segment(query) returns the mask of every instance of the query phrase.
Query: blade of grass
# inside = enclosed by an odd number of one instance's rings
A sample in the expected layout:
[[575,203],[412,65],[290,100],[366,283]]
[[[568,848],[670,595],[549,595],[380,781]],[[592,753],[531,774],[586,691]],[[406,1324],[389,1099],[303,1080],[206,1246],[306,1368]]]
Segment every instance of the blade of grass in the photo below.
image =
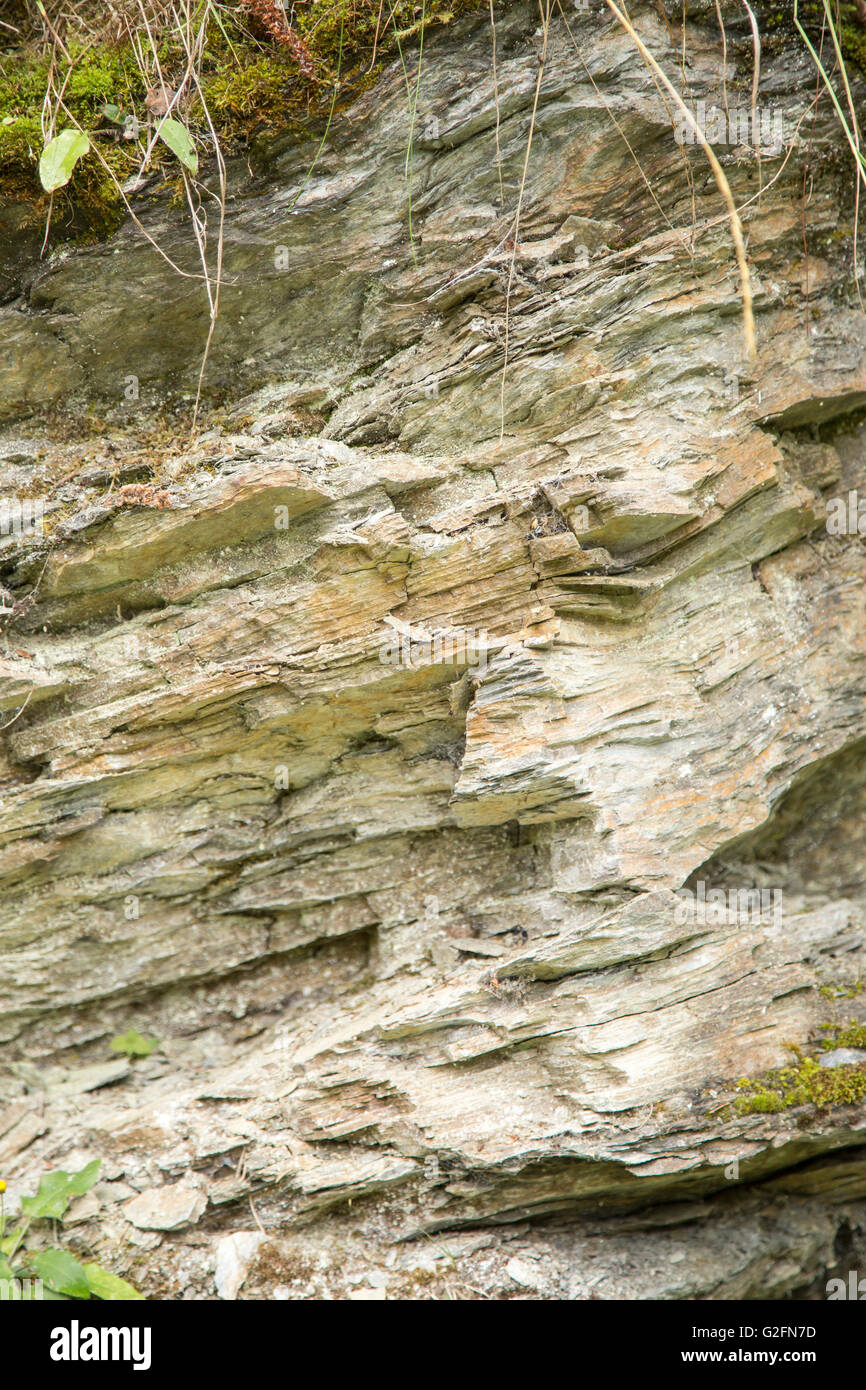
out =
[[750,271],[746,255],[742,226],[729,183],[715,154],[686,104],[637,33],[632,23],[613,0],[604,0],[608,7],[629,35],[647,66],[657,75],[695,136],[710,164],[717,185],[726,205],[739,272],[743,305],[744,333],[748,356],[753,359],[757,355]]

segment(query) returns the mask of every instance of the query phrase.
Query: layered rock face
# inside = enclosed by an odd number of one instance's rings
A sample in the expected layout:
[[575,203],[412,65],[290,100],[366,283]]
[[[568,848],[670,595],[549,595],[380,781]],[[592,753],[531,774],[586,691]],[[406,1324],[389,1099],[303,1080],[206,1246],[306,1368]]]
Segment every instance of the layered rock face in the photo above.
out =
[[[843,138],[800,42],[785,26],[764,38],[759,113],[781,123],[782,146],[717,145],[747,231],[759,355],[745,356],[740,285],[723,201],[700,148],[685,142],[630,38],[601,5],[554,12],[546,44],[532,5],[497,10],[495,80],[489,17],[470,18],[425,40],[414,123],[400,63],[335,119],[321,154],[288,141],[257,176],[231,167],[222,308],[204,385],[223,407],[192,441],[162,441],[152,421],[164,396],[194,392],[207,316],[201,281],[177,275],[132,221],[104,246],[22,266],[17,297],[0,310],[3,494],[45,499],[43,536],[1,539],[6,608],[0,651],[1,1092],[0,1167],[15,1198],[43,1170],[102,1155],[104,1180],[80,1209],[72,1234],[156,1297],[805,1297],[866,1254],[863,1102],[762,1110],[737,1103],[737,1086],[860,1021],[866,915],[865,548],[856,527],[827,527],[828,502],[866,491],[866,329],[852,263],[853,180]],[[749,109],[753,41],[744,7],[724,4],[727,68],[713,3],[672,10],[637,9],[640,35],[689,100]],[[156,193],[135,209],[150,238],[192,274],[195,250],[176,208]],[[107,1040],[133,1025],[163,1040],[150,1059],[111,1061]]]

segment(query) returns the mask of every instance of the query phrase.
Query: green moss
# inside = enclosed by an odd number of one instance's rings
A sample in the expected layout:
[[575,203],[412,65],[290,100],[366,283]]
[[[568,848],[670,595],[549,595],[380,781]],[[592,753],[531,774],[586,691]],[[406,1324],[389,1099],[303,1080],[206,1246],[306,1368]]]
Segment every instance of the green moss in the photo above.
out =
[[[329,110],[338,78],[341,107],[373,81],[384,60],[419,39],[422,30],[447,23],[466,10],[487,8],[487,0],[396,0],[391,24],[375,0],[295,0],[291,22],[310,50],[313,74],[302,74],[291,50],[258,31],[243,11],[211,9],[199,76],[204,97],[224,151],[229,153],[275,131],[309,132]],[[62,207],[82,213],[86,227],[98,234],[112,229],[123,217],[123,200],[117,186],[139,169],[148,134],[145,96],[154,76],[141,70],[132,44],[99,37],[100,6],[78,12],[95,26],[86,41],[69,34],[64,37],[72,68],[59,55],[53,68],[38,25],[31,41],[0,59],[0,186],[5,196],[27,201],[42,215],[49,205],[39,183],[37,167],[43,144],[43,111],[47,92],[62,88],[65,110],[57,110],[54,129],[77,124],[93,136],[94,149],[78,164],[70,184],[55,197],[54,224]],[[177,82],[187,63],[181,38],[169,25],[154,35],[161,69],[168,83]],[[201,102],[193,96],[180,115],[203,150],[210,141],[209,127]],[[128,142],[102,112],[107,103],[140,120],[142,139]],[[151,166],[173,177],[178,171],[172,156],[158,143],[152,152]]]
[[[795,1061],[791,1066],[776,1069],[756,1078],[742,1078],[737,1083],[738,1096],[733,1107],[736,1114],[780,1112],[794,1107],[810,1105],[820,1109],[857,1104],[866,1099],[866,1063],[823,1068],[815,1058],[805,1055],[799,1047],[791,1046]],[[822,1040],[820,1045],[824,1052],[843,1047],[866,1047],[866,1026],[852,1021],[840,1030],[836,1024],[822,1024],[822,1031],[832,1031],[833,1036]]]
[[[105,131],[107,135],[97,137],[103,162],[93,150],[81,161],[74,178],[74,199],[83,221],[81,229],[101,233],[112,230],[122,215],[122,201],[106,169],[106,163],[122,183],[138,166],[137,150],[114,135],[101,110],[109,100],[131,110],[144,96],[144,89],[130,50],[104,51],[70,43],[69,52],[74,64],[62,97],[68,112],[59,109],[55,129],[78,123],[88,131]],[[51,75],[50,60],[38,51],[20,50],[0,59],[0,185],[5,196],[31,203],[38,212],[47,212],[48,200],[39,183],[37,168],[43,145],[42,111]],[[71,202],[65,189],[55,196],[56,205]],[[55,87],[63,87],[63,76],[54,75]]]
[[42,146],[41,123],[34,116],[6,114],[0,121],[0,166],[18,164],[28,167],[37,159]]
[[[143,85],[140,73],[129,49],[125,48],[88,50],[82,54],[71,72],[64,99],[71,108],[81,103],[87,104],[93,112],[105,102],[113,100],[118,93],[141,94]],[[77,57],[73,49],[71,56]]]
[[866,1049],[866,1025],[859,1024],[851,1020],[848,1026],[838,1031],[832,1039],[824,1039],[821,1046],[825,1052],[839,1048],[853,1048]]
[[331,0],[310,0],[305,4],[295,5],[293,21],[298,32],[307,43],[316,60],[334,68],[339,54],[341,27],[343,32],[343,54],[351,59],[362,56],[369,59],[375,45],[380,53],[387,54],[417,38],[430,27],[450,23],[461,14],[473,9],[487,8],[487,0],[423,0],[395,0],[390,6],[393,18],[390,24],[385,23],[387,17],[378,0],[363,0],[350,6],[344,6]]
[[[736,1114],[761,1113],[773,1113],[781,1111],[793,1102],[787,1101],[785,1091],[772,1089],[754,1082],[748,1095],[742,1096],[735,1101],[734,1108]],[[744,1078],[738,1084],[738,1089],[745,1089],[747,1084]]]
[[[866,76],[866,28],[857,21],[855,5],[848,0],[844,0],[839,8],[840,22],[838,33],[840,47],[847,64],[860,70]],[[801,0],[799,7],[800,20],[818,48],[824,30],[824,48],[828,71],[834,66],[834,59],[831,36],[826,31],[826,17],[823,4],[813,0]]]
[[848,998],[852,999],[860,995],[864,988],[864,981],[858,980],[850,984],[825,983],[819,987],[819,993],[824,997],[830,999]]
[[737,1083],[741,1094],[733,1105],[737,1114],[778,1112],[798,1106],[812,1105],[819,1109],[858,1104],[866,1098],[866,1066],[846,1066],[823,1068],[812,1058],[800,1057],[796,1066],[778,1069],[759,1079],[744,1079]]
[[842,24],[840,35],[840,46],[846,61],[859,69],[862,74],[866,75],[866,29],[854,21]]
[[254,59],[244,66],[235,65],[217,69],[207,80],[204,87],[206,101],[213,116],[224,129],[231,124],[240,132],[251,126],[263,125],[278,125],[286,110],[286,91],[290,78],[286,63],[274,57],[263,56]]

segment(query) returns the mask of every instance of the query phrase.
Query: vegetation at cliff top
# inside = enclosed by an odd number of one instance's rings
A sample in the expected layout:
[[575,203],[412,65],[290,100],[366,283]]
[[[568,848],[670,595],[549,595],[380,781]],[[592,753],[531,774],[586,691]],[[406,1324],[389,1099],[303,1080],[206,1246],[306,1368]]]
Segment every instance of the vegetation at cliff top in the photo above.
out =
[[403,45],[418,37],[420,50],[424,30],[477,6],[489,10],[492,0],[297,0],[287,10],[276,0],[239,0],[232,7],[217,0],[114,0],[108,7],[91,0],[19,0],[10,20],[0,22],[12,45],[0,60],[0,194],[45,218],[43,254],[53,225],[62,237],[109,234],[128,214],[157,251],[162,250],[138,220],[131,198],[153,192],[153,174],[171,181],[188,212],[210,315],[192,418],[197,416],[205,367],[219,311],[228,180],[225,157],[239,147],[250,151],[261,134],[296,132],[308,139],[318,118],[324,117],[324,133],[307,175],[315,165],[335,112],[372,81],[379,57],[396,48],[406,76],[410,132],[414,118],[413,87]]
[[[194,411],[197,416],[205,368],[219,311],[228,184],[225,156],[237,149],[253,152],[260,137],[294,133],[308,140],[318,119],[325,127],[306,177],[313,171],[335,114],[374,80],[379,60],[396,52],[403,67],[407,92],[408,235],[414,251],[411,181],[414,121],[425,31],[472,10],[484,11],[495,26],[494,0],[234,0],[110,0],[13,0],[9,19],[0,21],[9,49],[0,59],[0,194],[45,218],[43,254],[53,236],[106,235],[129,214],[149,241],[153,241],[134,213],[132,196],[153,193],[153,174],[173,182],[179,201],[186,201],[210,312]],[[830,100],[857,170],[857,187],[866,183],[866,169],[845,52],[859,64],[865,24],[862,0],[832,8],[827,0],[794,0],[792,13],[773,16],[769,29],[791,29],[810,54],[816,70],[816,94]],[[644,63],[697,134],[727,210],[741,283],[746,347],[751,357],[756,350],[751,281],[740,214],[725,171],[687,109],[688,92],[676,89],[621,7],[608,0],[610,19],[624,27]],[[543,70],[541,65],[527,140],[524,179],[514,216],[513,245],[519,242],[520,214]],[[560,0],[538,0],[544,54],[554,14],[565,13]],[[760,87],[760,42],[754,29],[753,101]],[[417,40],[417,61],[405,47]],[[506,318],[514,265],[512,260],[506,303]],[[688,18],[683,10],[683,49]],[[724,19],[716,8],[724,40]]]
[[[41,151],[59,129],[80,128],[93,138],[72,179],[75,206],[93,233],[109,232],[125,213],[121,187],[141,170],[178,173],[170,148],[151,137],[161,115],[160,95],[182,90],[173,112],[206,159],[217,139],[226,154],[279,130],[306,133],[337,103],[344,105],[373,80],[379,63],[415,41],[430,26],[446,24],[470,8],[488,8],[489,0],[313,0],[299,0],[289,8],[289,19],[267,24],[273,0],[247,0],[234,6],[210,0],[149,0],[146,6],[126,0],[109,5],[82,0],[22,0],[0,29],[0,186],[4,195],[45,210],[48,200],[36,172]],[[274,37],[279,22],[292,39]]]
[[[186,83],[176,114],[206,158],[217,139],[227,153],[280,131],[310,134],[310,125],[327,117],[332,104],[344,105],[374,80],[378,65],[419,41],[425,29],[450,23],[468,10],[490,11],[490,0],[289,0],[284,9],[276,0],[111,0],[12,0],[0,27],[0,191],[43,212],[49,200],[36,175],[43,146],[63,127],[80,128],[95,138],[77,165],[71,186],[80,221],[96,235],[112,230],[125,214],[121,186],[136,176],[146,155],[147,169],[178,173],[166,143],[150,139],[159,108],[153,99],[155,88],[177,90],[196,50],[195,81]],[[840,5],[839,41],[846,60],[866,71],[866,34],[854,2]],[[825,52],[822,3],[800,0],[800,17]],[[769,31],[790,25],[790,15],[783,12],[768,18]],[[69,210],[73,201],[67,190],[62,195]]]

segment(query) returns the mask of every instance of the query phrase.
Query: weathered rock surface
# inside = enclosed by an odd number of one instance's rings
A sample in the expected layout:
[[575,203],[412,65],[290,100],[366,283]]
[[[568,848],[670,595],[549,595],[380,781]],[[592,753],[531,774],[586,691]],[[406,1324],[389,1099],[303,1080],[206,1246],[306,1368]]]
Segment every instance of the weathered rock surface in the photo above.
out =
[[[224,306],[206,381],[227,397],[218,426],[193,443],[152,444],[150,409],[168,392],[194,390],[204,326],[200,285],[174,276],[130,224],[108,244],[50,262],[1,313],[4,491],[46,497],[46,540],[0,540],[0,578],[16,604],[0,642],[3,1113],[0,1162],[14,1198],[46,1167],[102,1155],[104,1179],[86,1238],[155,1296],[226,1297],[776,1298],[821,1288],[829,1270],[866,1252],[866,1115],[862,1106],[737,1114],[734,1085],[808,1047],[823,1025],[860,1020],[866,922],[866,638],[863,539],[827,533],[826,500],[866,486],[866,321],[852,286],[849,174],[830,112],[809,113],[815,74],[785,29],[765,45],[762,93],[784,113],[785,152],[756,161],[752,151],[720,151],[745,220],[755,281],[758,361],[744,359],[739,283],[720,196],[699,151],[684,149],[630,40],[601,12],[553,22],[515,247],[512,238],[541,47],[531,6],[498,14],[498,123],[487,23],[470,20],[425,44],[408,209],[406,88],[399,65],[339,119],[299,198],[311,159],[293,147],[277,152],[268,179],[231,185]],[[691,95],[719,99],[722,68],[714,5],[690,5],[687,78]],[[25,418],[49,400],[109,413],[109,444]],[[134,1024],[163,1039],[164,1053],[105,1071],[108,1038]],[[742,7],[726,6],[730,92],[746,92],[752,39]],[[190,258],[175,212],[158,201],[140,215],[175,260]],[[701,911],[710,890],[763,890],[772,910]],[[672,75],[679,59],[657,10],[640,10],[640,30]],[[803,166],[812,179],[803,259]],[[141,396],[122,404],[130,374]]]

